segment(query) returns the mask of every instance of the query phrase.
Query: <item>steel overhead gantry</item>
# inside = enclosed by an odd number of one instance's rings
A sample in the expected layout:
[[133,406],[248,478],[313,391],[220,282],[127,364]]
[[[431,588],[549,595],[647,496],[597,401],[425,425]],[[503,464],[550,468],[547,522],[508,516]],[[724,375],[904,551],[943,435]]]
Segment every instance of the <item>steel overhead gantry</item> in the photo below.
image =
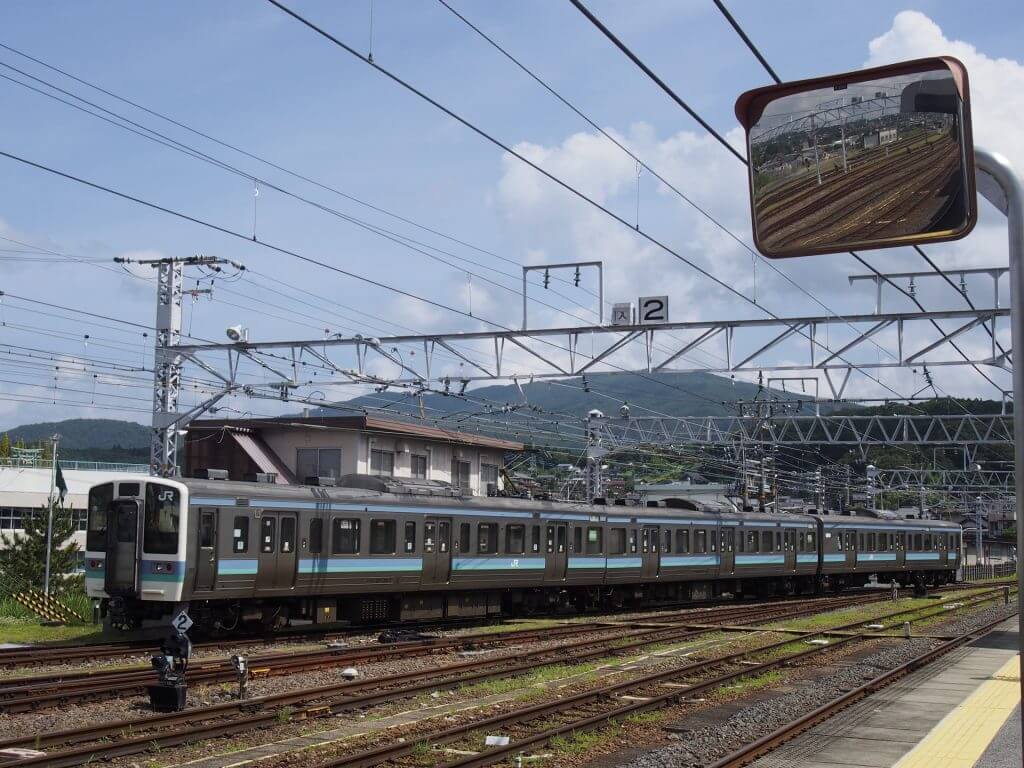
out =
[[831,416],[782,414],[768,418],[754,416],[642,417],[590,419],[589,423],[604,446],[616,448],[652,444],[664,445],[679,444],[724,445],[770,443],[777,445],[833,445],[858,446],[914,444],[951,445],[1013,444],[1013,415],[835,415]]
[[[770,371],[821,371],[835,399],[841,399],[852,371],[920,366],[987,365],[1009,371],[1011,354],[997,351],[994,339],[986,338],[986,354],[964,358],[948,353],[947,343],[994,319],[1009,316],[1009,308],[995,308],[837,316],[830,315],[738,320],[676,322],[653,325],[601,325],[540,329],[368,337],[359,336],[287,341],[242,341],[237,343],[176,345],[173,351],[199,364],[217,367],[211,356],[225,357],[229,368],[243,357],[253,358],[261,352],[275,352],[288,370],[279,386],[299,386],[306,383],[301,369],[309,364],[328,367],[341,377],[336,381],[317,380],[317,385],[363,383],[373,378],[367,363],[386,359],[402,370],[397,376],[379,381],[402,386],[434,381],[462,382],[578,376],[607,365],[613,369],[634,372],[694,372],[727,373]],[[907,333],[913,325],[934,320],[957,320],[956,328],[927,343],[907,341]],[[891,356],[855,361],[849,358],[870,342],[875,344],[886,330],[891,333]],[[836,328],[854,329],[851,338],[834,351],[819,339],[828,328],[834,340]],[[701,351],[721,360],[704,365],[684,364],[683,356]],[[459,371],[439,370],[438,351],[460,359]],[[422,347],[422,356],[398,358],[397,347],[401,345]],[[524,353],[528,362],[513,365],[505,358],[508,351]],[[931,325],[926,339],[935,336]]]
[[876,469],[874,474],[881,489],[887,490],[903,488],[912,489],[923,487],[930,490],[1013,491],[1015,486],[1015,472],[1005,470],[963,469],[926,469],[898,468],[896,469]]

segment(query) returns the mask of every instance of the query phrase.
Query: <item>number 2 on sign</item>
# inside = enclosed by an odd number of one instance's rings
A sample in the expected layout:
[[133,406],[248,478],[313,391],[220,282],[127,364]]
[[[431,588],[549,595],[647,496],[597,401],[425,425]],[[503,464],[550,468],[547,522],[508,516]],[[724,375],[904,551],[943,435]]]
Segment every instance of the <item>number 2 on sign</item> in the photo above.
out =
[[638,316],[640,324],[652,324],[665,323],[669,322],[668,309],[668,296],[656,296],[652,297],[640,297],[638,300]]

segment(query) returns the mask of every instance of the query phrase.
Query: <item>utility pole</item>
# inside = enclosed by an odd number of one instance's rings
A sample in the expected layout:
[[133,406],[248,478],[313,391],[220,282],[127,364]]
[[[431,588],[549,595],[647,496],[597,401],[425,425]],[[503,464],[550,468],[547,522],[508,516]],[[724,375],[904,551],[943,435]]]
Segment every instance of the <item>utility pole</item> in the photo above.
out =
[[44,578],[44,594],[48,596],[50,592],[50,579],[54,502],[56,495],[56,472],[58,443],[61,436],[54,434],[51,438],[51,475],[50,490],[48,502],[48,511]]
[[597,422],[605,417],[601,411],[595,409],[588,413],[586,424],[586,466],[585,464],[587,502],[592,503],[595,498],[603,497],[602,458],[608,451],[601,444]]
[[183,258],[173,257],[138,260],[115,258],[115,263],[149,265],[157,270],[156,338],[154,360],[154,384],[151,431],[150,473],[155,476],[172,477],[178,473],[178,460],[177,429],[179,421],[178,410],[183,356],[172,349],[180,343],[181,332],[184,271],[185,266],[209,267],[215,272],[221,271],[221,265],[228,264],[241,271],[245,266],[231,260],[210,256],[197,255]]

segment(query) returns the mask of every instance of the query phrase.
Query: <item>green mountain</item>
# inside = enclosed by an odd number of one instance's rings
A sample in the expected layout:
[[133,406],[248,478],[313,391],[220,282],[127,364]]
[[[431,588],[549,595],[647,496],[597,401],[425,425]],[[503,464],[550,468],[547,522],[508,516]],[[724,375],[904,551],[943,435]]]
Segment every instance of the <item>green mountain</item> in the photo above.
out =
[[29,424],[5,430],[12,444],[23,441],[26,446],[32,447],[48,441],[53,434],[60,434],[59,456],[68,459],[138,463],[148,463],[150,441],[149,428],[134,422],[106,419],[71,419],[66,421]]
[[[426,418],[427,422],[453,429],[478,431],[480,421],[489,421],[495,426],[482,431],[524,438],[530,422],[552,429],[554,422],[575,427],[566,434],[576,434],[589,411],[596,409],[610,416],[618,416],[623,405],[628,406],[631,416],[730,416],[739,414],[739,401],[747,403],[768,393],[755,384],[705,373],[662,372],[641,375],[608,372],[561,380],[542,379],[518,384],[486,386],[468,390],[464,395],[458,396],[458,386],[454,384],[450,395],[429,393],[420,398],[410,397],[407,391],[390,391],[357,397],[345,402],[345,408],[316,410],[317,414],[351,415],[353,408],[385,408],[397,418]],[[804,393],[782,392],[775,390],[771,395],[798,402],[800,408],[812,413],[813,398]],[[829,412],[830,406],[823,406],[822,412]]]

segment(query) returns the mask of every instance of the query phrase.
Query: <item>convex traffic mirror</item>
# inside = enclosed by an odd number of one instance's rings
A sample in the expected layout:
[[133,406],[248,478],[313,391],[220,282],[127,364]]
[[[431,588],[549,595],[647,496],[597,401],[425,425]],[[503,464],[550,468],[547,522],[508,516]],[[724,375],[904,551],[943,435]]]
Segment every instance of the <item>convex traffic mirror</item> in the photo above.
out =
[[961,62],[945,56],[752,90],[739,97],[735,113],[747,132],[751,205],[755,244],[764,255],[777,258],[950,240],[965,236],[976,223],[976,203],[967,73]]

